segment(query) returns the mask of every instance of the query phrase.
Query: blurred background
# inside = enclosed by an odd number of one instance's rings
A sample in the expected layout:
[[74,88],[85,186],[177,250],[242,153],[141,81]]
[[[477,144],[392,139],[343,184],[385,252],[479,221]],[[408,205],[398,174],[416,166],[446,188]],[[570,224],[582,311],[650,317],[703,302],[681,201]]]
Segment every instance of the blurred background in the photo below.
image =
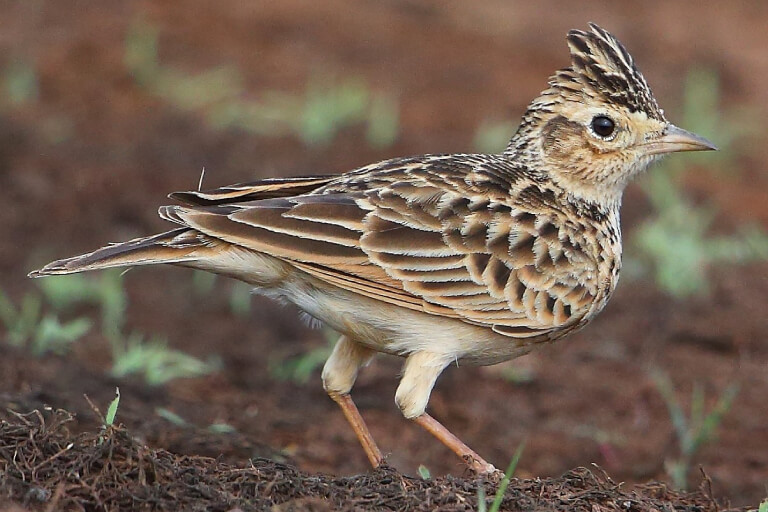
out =
[[[324,394],[318,375],[334,334],[302,325],[294,310],[250,294],[246,286],[183,269],[159,268],[32,281],[25,274],[50,260],[169,228],[155,213],[170,191],[196,188],[205,167],[204,189],[267,177],[342,172],[380,159],[411,154],[502,150],[529,101],[545,88],[548,75],[569,64],[565,34],[593,20],[616,35],[634,56],[670,120],[717,143],[718,154],[676,155],[638,180],[624,196],[625,270],[616,294],[604,313],[582,332],[528,357],[491,368],[449,368],[437,384],[430,412],[498,467],[505,467],[518,445],[525,443],[518,476],[554,476],[574,467],[597,462],[617,481],[665,480],[680,488],[700,483],[699,464],[713,481],[715,495],[743,505],[764,498],[768,476],[768,184],[766,130],[768,63],[768,4],[753,2],[647,2],[391,1],[84,1],[2,0],[0,4],[0,394],[3,408],[25,411],[47,404],[80,413],[75,428],[93,428],[97,423],[82,394],[105,406],[119,385],[123,394],[117,419],[150,444],[180,453],[211,455],[238,462],[260,455],[288,461],[305,470],[347,475],[367,470],[366,458],[337,408]],[[401,360],[382,356],[361,375],[353,394],[390,464],[407,473],[458,474],[464,470],[451,453],[401,416],[393,402]]]

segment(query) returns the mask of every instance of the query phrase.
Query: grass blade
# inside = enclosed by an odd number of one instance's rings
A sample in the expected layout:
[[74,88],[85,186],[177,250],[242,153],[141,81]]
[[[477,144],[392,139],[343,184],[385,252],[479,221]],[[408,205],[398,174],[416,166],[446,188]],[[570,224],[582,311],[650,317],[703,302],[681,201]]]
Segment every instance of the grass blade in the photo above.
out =
[[495,495],[494,500],[490,509],[490,512],[499,512],[505,494],[510,482],[511,478],[515,471],[522,454],[525,447],[525,441],[518,446],[515,452]]

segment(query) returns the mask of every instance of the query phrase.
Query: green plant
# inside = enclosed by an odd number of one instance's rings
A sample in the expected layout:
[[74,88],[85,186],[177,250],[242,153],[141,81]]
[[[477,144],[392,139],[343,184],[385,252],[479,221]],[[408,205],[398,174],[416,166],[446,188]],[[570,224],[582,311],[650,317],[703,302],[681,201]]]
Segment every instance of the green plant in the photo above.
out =
[[635,231],[633,240],[651,266],[657,285],[669,294],[679,298],[702,293],[708,289],[707,268],[715,263],[732,265],[768,259],[768,237],[757,225],[742,227],[736,234],[725,236],[713,236],[708,233],[715,215],[711,209],[694,206],[680,195],[677,201],[657,210],[656,216],[642,225]]
[[230,434],[236,432],[235,427],[226,423],[212,423],[205,429],[209,432],[215,434]]
[[111,373],[114,377],[122,377],[133,374],[141,374],[148,385],[152,386],[161,385],[172,380],[207,375],[218,369],[220,365],[215,359],[205,362],[183,352],[169,348],[165,340],[156,336],[146,341],[140,333],[132,333],[131,335],[113,340],[113,362]]
[[83,304],[91,304],[100,307],[102,332],[109,341],[111,350],[112,362],[111,374],[116,377],[122,377],[133,374],[141,374],[148,385],[159,385],[174,379],[204,375],[216,370],[219,366],[215,360],[203,361],[177,350],[169,349],[166,341],[158,337],[152,337],[146,341],[141,333],[132,333],[128,335],[124,333],[125,314],[128,302],[124,287],[123,277],[124,273],[119,270],[107,270],[94,277],[79,275],[49,277],[37,281],[47,301],[58,311],[65,312]]
[[424,465],[419,465],[417,469],[418,472],[421,478],[425,480],[430,480],[431,478],[431,473],[429,469]]
[[155,414],[160,417],[164,419],[174,425],[178,427],[183,427],[185,428],[190,427],[190,424],[183,418],[179,415],[173,412],[166,408],[162,407],[157,407],[155,410]]
[[104,419],[106,426],[110,426],[114,425],[119,404],[120,400],[120,392],[119,387],[116,387],[115,392],[115,398],[111,401]]
[[64,276],[53,276],[36,280],[46,299],[57,311],[66,312],[82,304],[89,304],[99,306],[101,310],[102,330],[107,337],[111,339],[119,337],[123,327],[125,314],[127,307],[127,297],[124,291],[123,272],[113,269],[102,272],[95,276],[86,276],[79,274]]
[[498,487],[492,503],[489,510],[486,501],[485,489],[482,486],[478,487],[478,512],[499,512],[507,489],[521,457],[526,443],[521,443],[516,450],[506,470],[503,478]]
[[367,142],[373,147],[388,147],[397,137],[399,118],[397,102],[389,96],[372,92],[365,83],[357,79],[336,80],[329,76],[314,76],[309,82],[302,96],[274,91],[263,92],[259,101],[247,98],[240,73],[232,67],[222,67],[192,75],[162,65],[158,58],[158,31],[140,20],[132,25],[125,43],[124,63],[139,84],[155,95],[183,110],[201,113],[211,127],[218,129],[237,128],[265,136],[297,135],[306,145],[324,145],[329,143],[341,129],[361,123],[367,123]]
[[721,113],[717,106],[720,102],[719,81],[716,71],[694,68],[687,75],[684,94],[681,125],[697,133],[710,134],[720,147],[719,152],[666,159],[663,165],[650,170],[640,183],[653,207],[655,214],[635,231],[632,241],[642,256],[640,260],[628,260],[629,274],[651,273],[660,288],[678,298],[703,293],[708,289],[707,270],[713,263],[735,264],[768,259],[768,235],[756,226],[744,226],[735,234],[724,236],[713,236],[710,229],[717,212],[713,206],[698,206],[683,192],[680,182],[683,173],[691,162],[703,169],[710,168],[732,169],[736,167],[734,160],[736,143],[755,131],[755,122],[742,112],[731,110]]
[[[185,428],[196,428],[195,426],[187,421],[179,415],[163,407],[159,407],[155,409],[155,414],[178,427]],[[236,429],[231,425],[224,423],[214,423],[205,428],[205,430],[214,434],[228,434],[236,432]]]
[[768,512],[768,497],[767,499],[762,501],[759,506],[758,511],[759,512]]
[[28,348],[32,354],[39,357],[48,353],[63,354],[68,350],[72,343],[84,336],[91,328],[91,321],[86,318],[77,318],[63,324],[55,314],[42,314],[42,299],[38,294],[28,293],[22,300],[21,306],[17,308],[10,299],[0,290],[0,318],[7,331],[7,341],[10,345]]
[[725,388],[710,411],[705,413],[705,397],[702,387],[698,384],[694,385],[691,397],[690,412],[688,417],[675,395],[675,389],[668,375],[657,369],[652,372],[653,380],[667,407],[679,447],[679,457],[665,460],[665,466],[676,488],[685,489],[687,486],[687,479],[692,461],[696,453],[704,444],[714,441],[717,435],[717,430],[725,415],[730,409],[739,389],[737,384],[732,384]]

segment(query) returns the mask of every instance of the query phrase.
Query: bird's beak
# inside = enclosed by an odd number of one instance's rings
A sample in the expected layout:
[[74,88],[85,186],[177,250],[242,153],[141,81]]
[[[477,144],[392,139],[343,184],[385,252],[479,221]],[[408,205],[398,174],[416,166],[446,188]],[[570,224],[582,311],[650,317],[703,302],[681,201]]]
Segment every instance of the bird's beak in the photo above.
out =
[[664,154],[674,152],[690,151],[719,150],[714,144],[705,138],[671,124],[668,124],[666,129],[660,137],[644,144],[644,148],[649,155],[653,155]]

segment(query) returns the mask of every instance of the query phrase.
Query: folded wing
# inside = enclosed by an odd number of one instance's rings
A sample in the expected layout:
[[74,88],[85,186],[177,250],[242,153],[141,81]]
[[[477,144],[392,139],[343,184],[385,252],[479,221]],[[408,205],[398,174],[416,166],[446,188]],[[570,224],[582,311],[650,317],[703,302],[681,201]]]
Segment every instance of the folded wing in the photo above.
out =
[[[575,272],[588,272],[596,266],[580,244],[584,241],[570,239],[551,208],[538,207],[535,201],[502,201],[485,180],[469,180],[466,169],[459,169],[465,178],[436,183],[428,164],[407,163],[399,173],[393,170],[391,179],[381,179],[372,187],[346,187],[328,176],[287,180],[284,188],[274,181],[231,187],[210,192],[194,192],[171,195],[191,205],[162,207],[161,216],[227,242],[278,257],[321,280],[368,297],[407,308],[487,326],[512,337],[527,337],[562,331],[578,323],[588,312],[598,290],[584,285],[585,280]],[[365,176],[358,175],[353,179],[364,180]]]

